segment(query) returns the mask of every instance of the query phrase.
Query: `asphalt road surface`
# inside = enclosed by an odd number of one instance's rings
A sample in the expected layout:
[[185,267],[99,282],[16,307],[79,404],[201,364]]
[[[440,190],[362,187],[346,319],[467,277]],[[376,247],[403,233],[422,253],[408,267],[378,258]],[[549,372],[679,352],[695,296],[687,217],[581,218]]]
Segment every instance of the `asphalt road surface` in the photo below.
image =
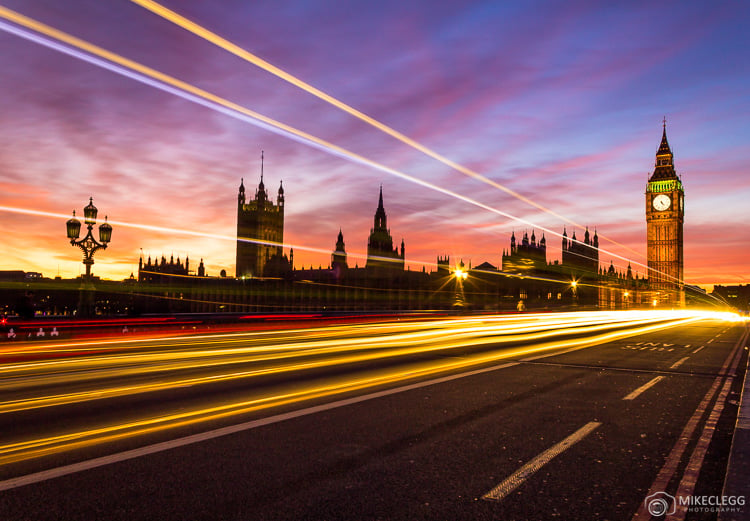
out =
[[[647,496],[720,496],[747,354],[747,326],[709,318],[655,323],[620,323],[591,330],[571,325],[568,321],[539,328],[539,336],[532,336],[533,321],[497,333],[487,318],[445,326],[400,323],[232,336],[53,347],[3,348],[0,467],[0,520],[394,519],[649,519]],[[717,514],[694,506],[676,511],[674,519],[714,519]]]

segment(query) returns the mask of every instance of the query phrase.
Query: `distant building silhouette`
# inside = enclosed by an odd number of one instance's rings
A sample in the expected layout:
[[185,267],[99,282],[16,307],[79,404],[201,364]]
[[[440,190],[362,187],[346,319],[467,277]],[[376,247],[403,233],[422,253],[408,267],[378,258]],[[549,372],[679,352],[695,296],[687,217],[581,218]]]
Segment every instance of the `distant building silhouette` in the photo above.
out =
[[[187,276],[189,273],[189,259],[187,256],[183,265],[178,256],[176,262],[172,254],[168,263],[165,256],[161,256],[161,262],[157,259],[152,263],[150,254],[144,264],[142,256],[139,260],[138,279],[139,282],[161,282],[169,277],[178,276]],[[200,269],[203,269],[203,263],[201,259]]]
[[[283,268],[283,253],[282,249],[284,226],[284,195],[283,184],[279,186],[276,205],[270,200],[265,188],[263,176],[263,165],[264,159],[262,153],[261,160],[261,172],[260,181],[253,200],[246,200],[244,180],[240,184],[238,196],[237,221],[236,277],[259,277],[264,276],[264,269],[267,263],[272,262],[276,271]],[[274,262],[270,261],[273,257],[277,258]]]
[[656,154],[655,169],[647,184],[645,196],[647,229],[647,259],[649,271],[648,276],[650,288],[655,292],[654,298],[660,305],[677,306],[685,306],[684,283],[684,238],[683,233],[684,211],[684,190],[681,180],[676,173],[673,160],[673,155],[667,140],[666,131],[666,120],[664,120],[662,139]]
[[393,240],[387,225],[387,217],[384,209],[383,200],[382,185],[380,189],[378,208],[377,206],[374,218],[374,225],[370,232],[368,243],[368,247],[366,268],[376,271],[387,270],[404,270],[405,248],[403,238],[401,242],[400,251],[393,247]]
[[345,249],[345,245],[342,231],[340,228],[334,252],[332,253],[331,268],[333,269],[335,277],[338,281],[348,268],[347,259],[347,255]]
[[[362,266],[348,258],[343,231],[340,227],[328,266],[295,268],[292,249],[288,258],[283,254],[285,194],[281,182],[275,203],[270,199],[264,183],[264,158],[261,154],[260,182],[253,199],[247,199],[243,178],[239,187],[237,209],[236,277],[227,277],[224,269],[219,277],[208,277],[202,260],[197,270],[191,274],[189,259],[139,259],[138,279],[123,283],[124,293],[117,287],[96,303],[101,313],[116,309],[129,313],[174,312],[197,312],[338,311],[471,309],[494,311],[565,308],[584,309],[624,309],[660,305],[680,305],[684,302],[683,267],[683,242],[684,190],[675,170],[665,128],[657,154],[655,169],[647,184],[646,197],[648,276],[640,276],[630,267],[600,266],[599,236],[585,228],[582,240],[562,229],[561,260],[548,261],[545,233],[537,241],[536,230],[524,231],[519,242],[513,231],[509,249],[503,249],[501,270],[485,259],[473,269],[471,259],[452,267],[450,256],[438,256],[435,271],[406,269],[404,240],[396,247],[387,222],[382,185],[367,243],[367,260]],[[46,296],[37,297],[27,292],[28,274],[6,272],[13,290],[0,300],[6,311],[35,312],[54,308]],[[747,292],[729,288],[726,296],[747,307],[747,300],[734,295]],[[702,302],[705,296],[691,290],[692,302]],[[69,310],[72,296],[58,309]]]
[[538,244],[536,240],[535,232],[532,231],[531,240],[525,231],[520,244],[516,242],[515,232],[513,230],[510,241],[510,249],[502,254],[502,271],[515,274],[529,274],[535,271],[542,271],[547,268],[546,251],[546,239],[543,235]]
[[718,285],[714,286],[713,294],[719,296],[726,302],[746,314],[750,313],[750,284],[740,285],[732,285],[726,286]]
[[439,256],[437,258],[437,266],[438,274],[445,276],[449,274],[451,269],[450,266],[450,257],[448,256],[443,257]]
[[596,276],[599,271],[599,242],[596,230],[592,239],[587,227],[584,234],[584,242],[579,242],[576,238],[575,231],[570,239],[568,239],[566,228],[563,232],[562,247],[562,264],[571,271],[572,274],[579,276]]

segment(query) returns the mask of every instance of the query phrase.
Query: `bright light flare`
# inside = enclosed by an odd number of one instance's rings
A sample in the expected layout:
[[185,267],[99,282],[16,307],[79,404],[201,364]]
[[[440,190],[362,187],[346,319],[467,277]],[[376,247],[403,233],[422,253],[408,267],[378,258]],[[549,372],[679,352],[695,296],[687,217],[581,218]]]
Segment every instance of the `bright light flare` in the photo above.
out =
[[[309,330],[240,333],[124,342],[133,352],[84,356],[78,358],[17,363],[2,368],[3,390],[21,392],[25,397],[0,403],[2,413],[88,401],[266,375],[270,375],[357,364],[358,371],[346,371],[324,383],[302,383],[301,377],[293,377],[276,392],[250,395],[228,403],[217,403],[189,410],[177,410],[124,422],[18,441],[6,440],[0,447],[0,465],[107,442],[253,412],[407,382],[558,349],[584,347],[703,320],[737,321],[744,319],[733,313],[681,311],[588,312],[485,316],[323,327]],[[120,377],[139,374],[141,379],[122,385],[111,385],[104,377]],[[401,358],[401,363],[372,371],[370,364],[389,358]],[[79,349],[97,342],[57,343],[59,349]],[[458,349],[462,356],[423,356],[432,353],[447,353]],[[146,381],[141,378],[148,371],[156,376]],[[54,394],[55,385],[65,391]],[[68,391],[74,382],[76,391]]]
[[[356,118],[458,172],[506,193],[519,200],[561,220],[580,228],[583,226],[513,190],[467,167],[455,162],[443,155],[405,135],[389,126],[309,84],[202,26],[151,0],[130,0],[142,7],[230,53],[264,70]],[[601,237],[643,258],[643,254],[612,239],[603,236]]]

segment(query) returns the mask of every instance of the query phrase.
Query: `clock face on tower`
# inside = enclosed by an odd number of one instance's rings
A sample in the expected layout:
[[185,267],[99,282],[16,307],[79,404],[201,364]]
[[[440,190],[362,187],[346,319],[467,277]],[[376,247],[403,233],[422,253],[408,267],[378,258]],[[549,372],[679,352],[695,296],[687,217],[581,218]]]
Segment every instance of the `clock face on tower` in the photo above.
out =
[[655,196],[652,202],[653,208],[658,211],[663,211],[668,209],[671,205],[671,201],[669,196],[665,194],[660,194]]

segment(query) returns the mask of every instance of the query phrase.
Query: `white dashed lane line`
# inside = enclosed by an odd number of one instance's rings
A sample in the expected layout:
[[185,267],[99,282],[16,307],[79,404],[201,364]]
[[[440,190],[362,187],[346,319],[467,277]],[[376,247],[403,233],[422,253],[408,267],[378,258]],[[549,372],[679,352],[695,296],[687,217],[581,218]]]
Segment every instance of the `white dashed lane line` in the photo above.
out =
[[671,367],[670,365],[670,369],[674,369],[678,367],[684,363],[690,357],[685,357],[675,362]]
[[645,384],[638,388],[633,391],[624,397],[623,400],[633,400],[645,391],[656,384],[660,381],[666,377],[662,376],[657,376]]
[[600,426],[602,422],[589,422],[572,434],[560,442],[540,454],[525,464],[510,476],[488,492],[482,496],[483,500],[500,501],[519,486],[548,462],[584,438],[594,430]]

